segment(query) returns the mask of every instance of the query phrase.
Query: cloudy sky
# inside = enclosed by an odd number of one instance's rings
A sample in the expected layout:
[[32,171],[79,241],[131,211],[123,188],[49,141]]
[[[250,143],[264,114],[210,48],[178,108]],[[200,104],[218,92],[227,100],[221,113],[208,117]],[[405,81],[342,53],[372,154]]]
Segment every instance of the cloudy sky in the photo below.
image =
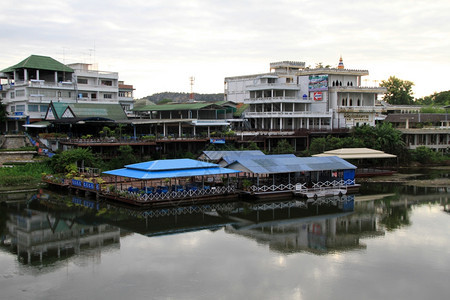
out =
[[13,65],[32,54],[50,56],[64,63],[81,62],[98,64],[99,70],[119,72],[120,79],[136,88],[135,97],[141,97],[164,91],[190,92],[190,77],[195,76],[194,93],[222,93],[224,77],[269,72],[269,62],[288,60],[301,61],[313,67],[319,62],[336,67],[341,54],[346,68],[370,70],[364,85],[373,86],[392,76],[414,82],[414,97],[421,97],[449,89],[448,74],[450,67],[450,23],[448,19],[450,4],[449,0],[419,1],[414,0],[334,1],[279,0],[275,1],[257,0],[130,0],[126,1],[80,0],[45,0],[37,1],[21,0],[1,7],[0,20],[2,24],[0,70]]

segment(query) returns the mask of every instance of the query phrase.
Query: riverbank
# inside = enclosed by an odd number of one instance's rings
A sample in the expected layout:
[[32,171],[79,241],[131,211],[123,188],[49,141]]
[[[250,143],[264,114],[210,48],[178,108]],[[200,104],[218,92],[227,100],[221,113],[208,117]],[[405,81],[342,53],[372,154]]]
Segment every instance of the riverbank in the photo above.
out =
[[[357,181],[360,183],[368,182],[385,183],[398,183],[404,185],[422,187],[438,187],[446,188],[450,186],[450,177],[448,177],[448,173],[450,173],[450,166],[443,166],[441,167],[433,167],[422,169],[418,172],[410,173],[401,173],[399,172],[392,175],[386,176],[378,176],[374,177],[362,178]],[[422,176],[426,175],[425,172],[421,173],[425,170],[435,170],[440,171],[443,173],[447,172],[447,177],[443,177],[430,179],[421,179]],[[408,169],[404,169],[403,171]]]

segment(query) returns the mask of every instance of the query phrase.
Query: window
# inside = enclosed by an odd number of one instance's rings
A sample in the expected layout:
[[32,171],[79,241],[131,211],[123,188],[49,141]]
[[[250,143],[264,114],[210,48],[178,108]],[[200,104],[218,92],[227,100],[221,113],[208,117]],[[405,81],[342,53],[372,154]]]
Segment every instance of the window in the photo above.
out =
[[40,112],[46,112],[48,107],[47,105],[40,105]]
[[105,99],[112,99],[112,94],[104,94],[103,97]]
[[88,84],[88,79],[82,78],[78,78],[77,81],[78,84]]
[[16,105],[16,111],[19,112],[24,112],[25,110],[25,105]]
[[17,90],[16,92],[16,96],[19,97],[24,97],[25,95],[25,90]]
[[15,92],[14,91],[10,93],[10,99],[15,99]]
[[28,105],[28,111],[31,112],[38,112],[39,110],[39,105]]
[[13,114],[15,111],[15,106],[11,106],[10,109]]
[[110,80],[101,80],[101,85],[110,86],[112,86],[112,81]]

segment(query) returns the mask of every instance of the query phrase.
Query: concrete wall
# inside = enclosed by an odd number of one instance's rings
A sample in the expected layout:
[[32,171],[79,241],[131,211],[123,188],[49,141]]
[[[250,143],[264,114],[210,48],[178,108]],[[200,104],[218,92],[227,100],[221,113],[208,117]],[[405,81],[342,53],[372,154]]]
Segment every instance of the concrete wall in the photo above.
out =
[[32,162],[34,156],[38,154],[37,153],[36,151],[9,151],[5,152],[0,152],[0,166],[7,162]]

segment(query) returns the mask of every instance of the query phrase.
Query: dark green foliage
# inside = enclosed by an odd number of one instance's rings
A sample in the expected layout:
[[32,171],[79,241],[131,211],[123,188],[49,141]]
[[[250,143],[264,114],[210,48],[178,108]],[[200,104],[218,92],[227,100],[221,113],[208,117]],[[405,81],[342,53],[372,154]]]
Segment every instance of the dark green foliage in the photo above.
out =
[[1,102],[3,101],[0,101],[0,122],[4,122],[7,118],[8,113],[6,109],[6,105]]
[[95,156],[90,149],[82,148],[77,148],[75,149],[67,150],[53,156],[50,161],[50,166],[54,174],[55,173],[65,173],[70,165],[77,164],[80,168],[81,166],[88,167],[98,167],[99,161]]
[[426,164],[436,164],[441,163],[449,159],[450,158],[446,157],[441,153],[432,150],[424,146],[421,146],[411,151],[411,155],[413,160],[425,165]]
[[271,154],[290,154],[294,153],[294,147],[285,139],[283,139],[278,142],[276,147],[272,149]]
[[435,93],[429,96],[427,96],[423,98],[416,99],[416,104],[423,105],[424,105],[445,106],[450,105],[450,91],[442,91],[444,92]]
[[4,187],[17,186],[25,186],[28,184],[33,184],[38,183],[41,179],[43,173],[51,173],[51,170],[47,164],[43,163],[30,163],[23,165],[17,165],[13,167],[8,167],[0,168],[0,186]]
[[245,150],[261,150],[257,145],[255,142],[250,142]]
[[108,163],[106,164],[105,168],[109,170],[112,169],[122,168],[124,165],[136,163],[138,162],[138,158],[133,154],[133,150],[131,146],[127,145],[123,145],[119,147],[118,152],[119,150],[119,155]]
[[351,136],[343,138],[328,136],[325,138],[316,138],[312,140],[309,149],[309,155],[318,154],[327,151],[342,148],[370,148],[383,151],[387,153],[397,155],[401,161],[408,158],[408,152],[404,143],[401,137],[401,132],[393,127],[391,123],[381,123],[374,127],[368,125],[358,126],[353,129]]

